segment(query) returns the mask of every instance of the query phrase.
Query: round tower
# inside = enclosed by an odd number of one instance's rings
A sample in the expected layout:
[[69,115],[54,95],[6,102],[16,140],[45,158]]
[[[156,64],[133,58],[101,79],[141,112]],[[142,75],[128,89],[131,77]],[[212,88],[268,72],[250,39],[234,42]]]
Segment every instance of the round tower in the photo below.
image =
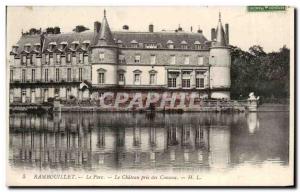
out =
[[105,10],[104,15],[101,25],[100,30],[95,30],[95,37],[97,37],[97,42],[94,47],[93,45],[92,52],[92,84],[100,86],[111,85],[117,85],[117,74],[118,52],[118,47],[115,42],[107,20]]
[[216,39],[213,39],[211,48],[210,49],[210,85],[210,97],[214,99],[230,99],[230,92],[231,80],[230,73],[231,61],[230,48],[228,45],[227,39],[228,34],[225,33],[221,22],[221,15],[219,15],[219,20],[217,29],[215,35]]

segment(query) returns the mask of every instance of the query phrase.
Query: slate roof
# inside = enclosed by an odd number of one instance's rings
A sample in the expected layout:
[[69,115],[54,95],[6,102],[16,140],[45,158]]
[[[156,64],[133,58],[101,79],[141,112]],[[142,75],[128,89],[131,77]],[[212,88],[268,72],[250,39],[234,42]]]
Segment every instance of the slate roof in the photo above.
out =
[[189,47],[193,47],[195,42],[197,41],[204,45],[207,40],[204,36],[204,35],[200,33],[180,32],[152,32],[154,33],[148,32],[141,32],[119,31],[115,31],[114,33],[113,31],[114,38],[117,40],[121,40],[124,47],[129,47],[131,46],[131,42],[135,40],[139,43],[153,43],[160,44],[162,49],[163,48],[167,48],[167,44],[171,42],[172,41],[174,45],[175,48],[180,48],[182,42],[186,42],[188,46]]
[[[187,48],[193,48],[195,44],[202,44],[206,46],[211,46],[207,40],[202,33],[180,32],[142,32],[120,31],[111,32],[115,42],[118,43],[122,42],[122,47],[131,47],[131,42],[135,41],[140,44],[154,43],[158,45],[158,48],[167,48],[168,43],[173,42],[174,48],[180,48],[182,42],[186,42]],[[43,52],[49,48],[50,43],[59,45],[62,43],[67,43],[67,46],[69,49],[72,43],[73,42],[79,41],[79,49],[83,43],[90,40],[90,46],[96,45],[100,41],[100,37],[101,31],[97,35],[92,31],[87,31],[79,33],[74,32],[70,33],[54,34],[46,34],[43,47]],[[34,50],[34,45],[40,42],[40,35],[23,35],[17,43],[18,47],[16,54],[20,54],[24,49],[24,47],[27,43],[31,45],[29,52]]]

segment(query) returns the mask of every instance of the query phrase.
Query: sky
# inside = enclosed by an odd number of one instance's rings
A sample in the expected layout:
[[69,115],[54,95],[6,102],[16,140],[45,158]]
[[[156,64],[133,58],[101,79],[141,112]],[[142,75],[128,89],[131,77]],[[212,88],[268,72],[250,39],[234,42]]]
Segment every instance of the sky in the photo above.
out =
[[229,32],[230,44],[246,50],[253,45],[259,45],[263,47],[266,52],[277,51],[284,45],[290,48],[291,42],[293,39],[293,10],[276,12],[247,12],[246,7],[203,7],[191,6],[185,7],[181,6],[173,7],[83,7],[77,6],[75,7],[7,7],[7,54],[11,50],[11,46],[16,44],[21,35],[22,30],[27,31],[33,27],[37,29],[58,26],[60,27],[62,33],[71,32],[76,25],[83,25],[92,30],[94,21],[101,21],[103,17],[103,10],[106,9],[106,14],[111,30],[122,30],[123,25],[129,25],[130,31],[147,31],[150,23],[154,24],[154,31],[169,30],[174,30],[180,25],[185,31],[189,31],[192,25],[194,33],[200,27],[203,31],[205,38],[210,39],[210,32],[211,28],[216,27],[220,11],[223,25],[229,23]]

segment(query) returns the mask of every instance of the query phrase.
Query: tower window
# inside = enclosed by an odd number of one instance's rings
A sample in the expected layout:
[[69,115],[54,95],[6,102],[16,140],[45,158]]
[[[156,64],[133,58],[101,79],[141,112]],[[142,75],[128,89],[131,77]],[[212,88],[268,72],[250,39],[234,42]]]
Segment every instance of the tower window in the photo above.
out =
[[103,62],[105,57],[104,53],[102,51],[99,55],[99,58],[100,62]]
[[140,63],[141,59],[141,56],[139,55],[135,55],[134,63],[135,62],[136,63]]
[[104,84],[105,82],[105,74],[103,72],[99,72],[101,73],[98,73],[98,83],[100,84]]
[[152,85],[156,84],[156,74],[154,73],[150,73],[150,85]]

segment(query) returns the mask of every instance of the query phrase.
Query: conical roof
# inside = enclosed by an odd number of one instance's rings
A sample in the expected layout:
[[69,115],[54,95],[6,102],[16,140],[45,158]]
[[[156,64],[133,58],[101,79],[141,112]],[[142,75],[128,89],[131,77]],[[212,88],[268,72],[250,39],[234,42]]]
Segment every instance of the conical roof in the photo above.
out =
[[226,35],[224,29],[222,25],[221,19],[221,15],[219,12],[219,20],[216,32],[216,41],[215,45],[218,46],[226,46],[227,44],[226,39]]
[[106,12],[104,9],[104,15],[101,25],[100,32],[97,45],[115,45],[115,42],[111,31],[106,17]]

